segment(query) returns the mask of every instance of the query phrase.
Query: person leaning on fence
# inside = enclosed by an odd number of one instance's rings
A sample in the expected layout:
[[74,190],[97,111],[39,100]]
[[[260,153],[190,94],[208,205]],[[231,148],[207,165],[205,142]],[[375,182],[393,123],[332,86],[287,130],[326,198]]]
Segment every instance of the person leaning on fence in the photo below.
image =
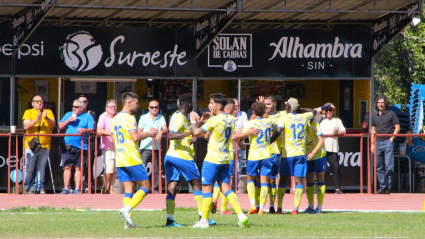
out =
[[[64,136],[64,145],[61,151],[61,165],[64,169],[64,184],[65,186],[61,194],[71,194],[70,188],[71,170],[73,165],[75,168],[75,187],[74,194],[81,194],[80,186],[81,180],[81,137],[77,136]],[[66,134],[83,134],[83,150],[87,151],[88,134],[94,132],[94,121],[91,115],[83,111],[84,107],[84,102],[78,99],[73,101],[72,111],[66,113],[59,123],[59,129],[66,129]],[[87,153],[83,154],[87,156]]]
[[[151,100],[149,103],[149,112],[146,114],[141,116],[139,120],[138,126],[138,130],[140,133],[144,132],[148,132],[151,128],[155,128],[158,130],[158,134],[155,136],[154,147],[154,193],[158,193],[159,185],[159,176],[158,163],[159,143],[161,140],[162,134],[167,134],[168,130],[165,120],[163,116],[159,114],[159,102],[156,100]],[[148,162],[152,162],[152,141],[153,137],[148,137],[140,142],[140,151],[141,157],[146,168]],[[151,168],[152,171],[152,165]]]
[[117,102],[114,100],[108,100],[105,107],[106,111],[100,115],[99,120],[97,126],[97,133],[102,134],[100,147],[102,151],[102,156],[104,163],[104,185],[102,189],[102,193],[107,194],[115,194],[113,189],[117,174],[115,164],[115,150],[114,146],[112,142],[111,129],[111,124],[112,120],[117,113]]
[[[25,177],[24,181],[25,185],[26,193],[31,194],[45,194],[44,186],[45,170],[46,163],[49,156],[50,149],[51,143],[50,145],[51,137],[49,136],[28,136],[25,140]],[[31,103],[33,108],[26,110],[22,118],[26,134],[50,134],[56,123],[52,111],[47,109],[43,109],[43,101],[42,96],[36,95],[32,97]],[[42,147],[37,152],[33,152],[28,143],[35,138],[37,138]]]
[[379,194],[388,194],[391,192],[392,184],[392,177],[394,173],[394,146],[393,142],[396,136],[376,137],[376,142],[374,142],[375,134],[398,134],[400,130],[399,120],[396,114],[392,111],[388,110],[389,104],[388,99],[384,96],[376,96],[376,105],[378,109],[378,112],[373,113],[371,119],[371,134],[372,132],[371,141],[371,150],[374,154],[376,146],[376,172],[379,189],[376,193]]
[[[338,141],[338,137],[324,137],[324,143],[326,150],[326,157],[332,170],[335,187],[335,194],[344,194],[340,188],[341,177],[340,168],[338,157],[339,146]],[[326,109],[325,112],[325,117],[322,118],[320,122],[320,128],[324,135],[330,135],[341,136],[345,134],[345,128],[342,122],[339,118],[335,117],[335,106],[331,103],[326,103],[325,105],[331,104],[334,108]]]

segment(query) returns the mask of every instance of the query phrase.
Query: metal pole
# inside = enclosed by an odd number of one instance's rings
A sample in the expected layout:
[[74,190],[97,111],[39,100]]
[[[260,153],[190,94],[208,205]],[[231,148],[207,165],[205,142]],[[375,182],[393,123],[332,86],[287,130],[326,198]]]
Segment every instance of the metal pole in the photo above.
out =
[[151,170],[152,182],[152,186],[151,184],[152,189],[151,190],[152,194],[154,194],[154,185],[155,181],[154,176],[155,175],[154,170],[155,169],[154,164],[154,153],[155,155],[154,151],[155,145],[154,146],[155,137],[152,137],[152,157]]
[[199,79],[195,78],[194,78],[192,82],[192,88],[193,104],[193,111],[196,111],[197,109],[197,80]]
[[15,171],[15,194],[19,194],[19,162],[18,152],[19,150],[19,143],[18,136],[19,135],[15,134],[16,152],[15,160],[16,164]]
[[[62,118],[60,117],[61,115],[61,104],[62,100],[61,102],[62,85],[61,83],[62,83],[61,77],[59,77],[58,80],[58,106],[57,117],[57,121],[58,121]],[[60,129],[58,127],[58,133],[60,133]]]
[[360,194],[363,194],[363,134],[361,134],[360,141]]
[[240,106],[241,100],[241,79],[239,79],[238,82],[238,96],[239,108],[240,110],[241,104]]
[[12,74],[10,82],[10,124],[8,125],[15,125],[15,108],[16,90],[16,86],[15,67],[15,54],[13,54],[12,57]]
[[11,160],[12,144],[12,135],[13,134],[9,133],[9,143],[8,160],[8,178],[7,176],[8,180],[8,195],[10,195],[11,191],[11,184],[10,180],[11,181],[9,177],[11,176],[9,176],[11,173]]

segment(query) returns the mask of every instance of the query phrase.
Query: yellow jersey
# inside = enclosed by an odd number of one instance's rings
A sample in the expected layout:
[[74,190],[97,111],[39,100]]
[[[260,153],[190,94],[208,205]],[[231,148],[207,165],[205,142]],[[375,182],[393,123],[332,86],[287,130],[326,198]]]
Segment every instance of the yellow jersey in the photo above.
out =
[[[49,136],[40,136],[43,134],[48,134],[52,133],[51,129],[55,126],[51,127],[50,127],[47,122],[42,116],[41,119],[41,126],[39,121],[32,127],[26,131],[26,134],[40,134],[39,139],[40,144],[44,148],[50,149],[51,143],[50,145],[51,137]],[[27,119],[32,121],[33,120],[37,118],[38,110],[33,109],[30,109],[26,110],[22,118],[23,121]],[[28,142],[32,140],[32,138],[36,137],[38,136],[27,136],[25,142],[25,148],[29,149],[30,148],[28,144]],[[47,118],[52,119],[54,119],[54,116],[51,110],[47,109],[42,110],[47,112]],[[40,132],[38,132],[38,128],[39,124],[40,126]]]
[[[271,153],[274,154],[281,154],[282,145],[284,134],[281,134],[276,140],[276,141],[271,144]],[[273,113],[275,114],[268,114],[273,124],[272,131],[272,136],[277,130],[277,126],[280,119],[283,114],[285,114],[284,112],[280,111],[278,112]]]
[[[195,151],[192,142],[192,134],[186,137],[181,139],[170,140],[170,145],[168,150],[167,155],[179,158],[186,160],[193,160],[194,155]],[[179,110],[172,115],[170,123],[169,130],[174,133],[186,133],[190,132],[190,125],[185,115],[183,115]]]
[[231,144],[231,140],[235,125],[235,117],[226,113],[222,113],[218,115],[212,117],[200,128],[205,132],[210,132],[210,138],[208,144],[208,151],[206,156],[205,161],[216,164],[230,164]]
[[256,118],[245,123],[243,128],[243,132],[247,132],[251,128],[257,129],[260,131],[258,135],[250,135],[249,138],[250,150],[249,148],[248,160],[253,161],[263,160],[264,159],[271,158],[271,147],[270,142],[272,131],[273,126],[272,119],[268,118]]
[[[316,146],[319,141],[318,137],[323,135],[323,134],[320,128],[320,124],[315,120],[314,119],[312,123],[310,120],[307,130],[306,148],[307,152],[308,153],[312,152]],[[326,150],[324,144],[323,144],[313,157],[311,160],[315,160],[323,157],[326,156]]]
[[137,143],[133,141],[129,132],[135,130],[137,131],[137,125],[136,120],[134,116],[122,111],[117,114],[112,120],[111,125],[111,133],[114,140],[114,143],[116,155],[116,167],[126,167],[139,165],[144,164],[142,160],[139,153]]
[[308,125],[309,121],[313,118],[313,113],[309,112],[309,113],[298,114],[290,113],[284,114],[281,118],[278,125],[279,128],[283,128],[285,132],[285,141],[286,157],[292,157],[304,155],[306,154],[306,134],[305,130]]

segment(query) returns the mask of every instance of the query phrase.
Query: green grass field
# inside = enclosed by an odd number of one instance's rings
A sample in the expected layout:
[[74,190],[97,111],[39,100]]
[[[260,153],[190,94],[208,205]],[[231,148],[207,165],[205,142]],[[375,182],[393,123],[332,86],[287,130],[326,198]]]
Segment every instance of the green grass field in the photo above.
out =
[[195,209],[180,208],[176,209],[175,220],[186,227],[182,228],[165,228],[166,214],[165,210],[151,211],[134,211],[133,221],[143,228],[124,230],[124,221],[117,211],[78,211],[74,209],[63,209],[41,208],[37,209],[23,208],[17,208],[4,211],[0,211],[0,238],[94,238],[157,237],[197,237],[283,238],[369,238],[376,237],[425,238],[425,214],[421,212],[387,212],[383,213],[345,212],[326,212],[322,214],[310,215],[306,214],[294,215],[287,213],[283,215],[248,215],[250,223],[248,228],[238,228],[236,215],[212,215],[211,219],[217,221],[217,225],[206,229],[191,228],[197,219],[197,213]]

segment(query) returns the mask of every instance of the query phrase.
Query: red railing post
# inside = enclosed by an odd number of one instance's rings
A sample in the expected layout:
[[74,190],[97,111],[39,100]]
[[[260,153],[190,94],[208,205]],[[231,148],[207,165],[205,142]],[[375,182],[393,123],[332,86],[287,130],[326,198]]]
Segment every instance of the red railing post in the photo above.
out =
[[162,156],[161,152],[162,148],[161,149],[162,138],[162,134],[159,142],[159,150],[158,163],[159,177],[158,181],[159,179],[159,193],[162,194]]
[[19,156],[18,158],[19,144],[18,136],[15,132],[16,153],[15,160],[16,164],[15,171],[15,194],[19,194]]
[[10,177],[9,179],[11,172],[11,158],[12,142],[12,135],[13,134],[9,133],[9,144],[8,159],[9,163],[8,161],[8,174],[7,179],[8,177],[8,195],[10,195],[11,191],[11,186]]
[[25,132],[23,135],[23,158],[22,163],[23,167],[22,174],[23,174],[22,178],[22,182],[23,194],[25,194],[25,174],[26,168],[25,147],[25,141],[26,137],[25,136]]
[[[167,151],[169,147],[169,142],[168,138],[169,136],[169,132],[167,129],[166,138],[166,147]],[[167,194],[168,187],[167,180],[166,171],[165,173],[165,194]],[[164,166],[165,168],[165,165]]]
[[151,191],[153,195],[154,192],[154,180],[155,182],[154,175],[154,145],[155,137],[152,137],[152,156],[151,171],[152,180]]
[[91,194],[91,173],[92,175],[91,169],[92,171],[91,162],[91,147],[90,138],[90,134],[86,135],[88,136],[88,143],[87,141],[88,147],[88,166],[87,164],[88,170],[88,176],[87,174],[88,180],[87,179],[88,184],[88,194]]
[[84,172],[84,167],[83,163],[84,157],[83,153],[84,149],[83,146],[84,146],[83,142],[84,144],[84,136],[85,135],[81,134],[81,160],[80,177],[80,183],[79,181],[80,187],[80,191],[83,192],[84,188],[83,182]]
[[363,194],[363,134],[361,134],[360,141],[360,194]]
[[[233,141],[234,151],[234,168],[235,166],[234,171],[234,176],[233,180],[235,185],[234,192],[237,192],[238,190],[238,179],[237,181],[238,174],[237,170],[238,164],[238,152],[237,148],[236,141]],[[232,185],[230,185],[230,188],[232,188]]]
[[376,187],[377,189],[376,184],[377,184],[376,181],[377,176],[376,172],[377,168],[377,161],[376,163],[377,157],[376,153],[377,149],[377,143],[376,138],[377,140],[376,134],[373,134],[372,136],[374,139],[374,167],[374,183],[373,181],[374,187],[374,192],[376,195]]
[[98,136],[96,132],[95,134],[95,158],[94,160],[95,164],[94,162],[95,166],[95,186],[94,184],[95,190],[95,194],[97,194],[97,157],[98,149],[97,145],[98,141],[97,143]]
[[370,194],[371,194],[371,178],[370,171],[371,173],[370,166],[370,136],[371,138],[370,134],[368,134],[367,139],[367,182],[367,193]]

